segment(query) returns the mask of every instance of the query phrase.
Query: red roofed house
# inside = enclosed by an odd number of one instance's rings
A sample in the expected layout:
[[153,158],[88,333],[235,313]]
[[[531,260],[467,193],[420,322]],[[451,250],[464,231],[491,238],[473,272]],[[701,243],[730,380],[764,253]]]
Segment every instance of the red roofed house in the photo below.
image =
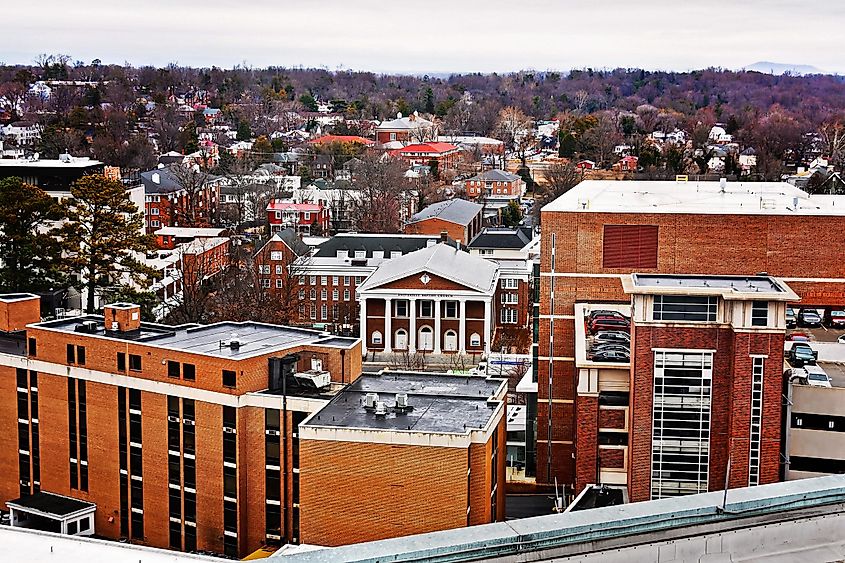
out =
[[458,147],[450,143],[436,142],[428,142],[424,143],[418,143],[409,145],[396,151],[398,155],[406,161],[410,166],[421,165],[429,165],[433,159],[437,163],[439,170],[454,168],[459,160],[462,152]]
[[623,157],[616,163],[611,167],[615,170],[623,172],[635,172],[638,167],[638,157],[629,155]]
[[279,232],[287,228],[291,228],[298,232],[313,235],[318,235],[326,233],[329,227],[329,210],[321,203],[294,203],[278,200],[272,200],[267,208],[267,215],[271,233]]

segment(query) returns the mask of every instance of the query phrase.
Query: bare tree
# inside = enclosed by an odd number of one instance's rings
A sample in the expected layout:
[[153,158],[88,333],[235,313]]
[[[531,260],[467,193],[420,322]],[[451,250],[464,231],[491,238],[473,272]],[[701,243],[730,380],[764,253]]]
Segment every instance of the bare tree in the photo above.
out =
[[209,223],[209,217],[204,217],[206,210],[204,202],[207,197],[206,192],[211,181],[217,179],[206,168],[197,164],[190,165],[174,164],[169,168],[176,183],[184,194],[183,203],[178,211],[181,221],[181,226],[194,227],[200,227]]
[[520,160],[523,167],[526,167],[526,156],[527,150],[536,144],[536,140],[533,134],[533,120],[518,108],[512,106],[501,109],[499,116],[496,126],[495,132],[505,145],[506,149],[514,153]]
[[375,233],[397,233],[401,227],[401,199],[405,190],[404,167],[401,162],[389,156],[370,152],[362,155],[361,162],[357,164],[352,179],[352,185],[360,192],[360,196],[352,200],[352,219],[359,231]]
[[542,206],[554,200],[568,191],[582,181],[583,177],[583,171],[576,168],[573,162],[569,161],[558,161],[551,164],[544,174],[545,180],[543,184],[539,185],[536,191],[536,202],[533,209],[538,218]]
[[826,121],[820,125],[818,132],[822,142],[823,154],[830,159],[830,164],[834,166],[839,167],[845,163],[845,124],[838,118],[832,120]]

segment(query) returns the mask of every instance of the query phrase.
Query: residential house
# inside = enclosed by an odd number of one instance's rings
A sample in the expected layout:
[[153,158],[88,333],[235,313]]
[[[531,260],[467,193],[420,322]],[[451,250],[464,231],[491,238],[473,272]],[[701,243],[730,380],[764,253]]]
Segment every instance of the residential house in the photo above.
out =
[[394,152],[410,166],[435,164],[439,170],[454,169],[462,159],[462,150],[450,143],[428,142],[408,145]]
[[436,124],[423,118],[419,117],[418,112],[414,113],[404,118],[399,112],[396,119],[382,121],[376,129],[376,141],[382,145],[392,142],[399,142],[403,144],[408,144],[418,142],[434,141],[437,137],[437,128]]
[[470,178],[465,181],[465,190],[468,197],[476,198],[481,197],[499,199],[518,199],[525,195],[526,185],[523,179],[518,175],[501,170],[494,169],[488,170]]
[[483,220],[482,215],[484,206],[465,200],[456,198],[435,203],[414,214],[405,225],[403,231],[408,234],[422,234],[437,235],[444,232],[451,238],[465,245],[469,243],[481,229]]
[[202,172],[182,172],[182,164],[171,165],[140,173],[145,195],[145,217],[147,232],[152,233],[162,227],[176,227],[185,226],[200,227],[209,226],[214,223],[218,205],[220,188],[225,182],[225,178]]
[[329,225],[329,211],[322,203],[295,203],[283,200],[272,200],[266,208],[268,222],[270,226],[270,232],[274,233],[292,227],[296,232],[314,235],[328,233]]

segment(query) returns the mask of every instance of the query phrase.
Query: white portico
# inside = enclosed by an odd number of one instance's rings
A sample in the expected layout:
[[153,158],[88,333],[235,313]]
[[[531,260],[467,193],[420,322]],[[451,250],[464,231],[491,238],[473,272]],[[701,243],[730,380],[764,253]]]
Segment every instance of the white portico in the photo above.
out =
[[438,244],[406,255],[383,264],[358,288],[361,316],[360,324],[363,352],[372,351],[391,353],[398,352],[444,354],[489,354],[494,329],[493,302],[499,276],[498,265],[443,244]]

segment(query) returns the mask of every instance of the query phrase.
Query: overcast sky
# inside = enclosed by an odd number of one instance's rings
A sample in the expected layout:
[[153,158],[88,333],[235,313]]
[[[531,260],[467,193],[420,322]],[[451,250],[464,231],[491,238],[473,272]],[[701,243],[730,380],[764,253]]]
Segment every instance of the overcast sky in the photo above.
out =
[[31,63],[38,53],[64,53],[76,60],[163,66],[172,62],[194,66],[301,66],[412,73],[439,72],[498,71],[620,67],[684,70],[716,66],[735,69],[761,60],[815,66],[828,72],[845,72],[841,40],[845,22],[845,3],[837,0],[712,0],[694,3],[688,0],[426,0],[205,0],[201,2],[108,0],[40,0],[29,9],[5,10],[0,22],[0,63]]

